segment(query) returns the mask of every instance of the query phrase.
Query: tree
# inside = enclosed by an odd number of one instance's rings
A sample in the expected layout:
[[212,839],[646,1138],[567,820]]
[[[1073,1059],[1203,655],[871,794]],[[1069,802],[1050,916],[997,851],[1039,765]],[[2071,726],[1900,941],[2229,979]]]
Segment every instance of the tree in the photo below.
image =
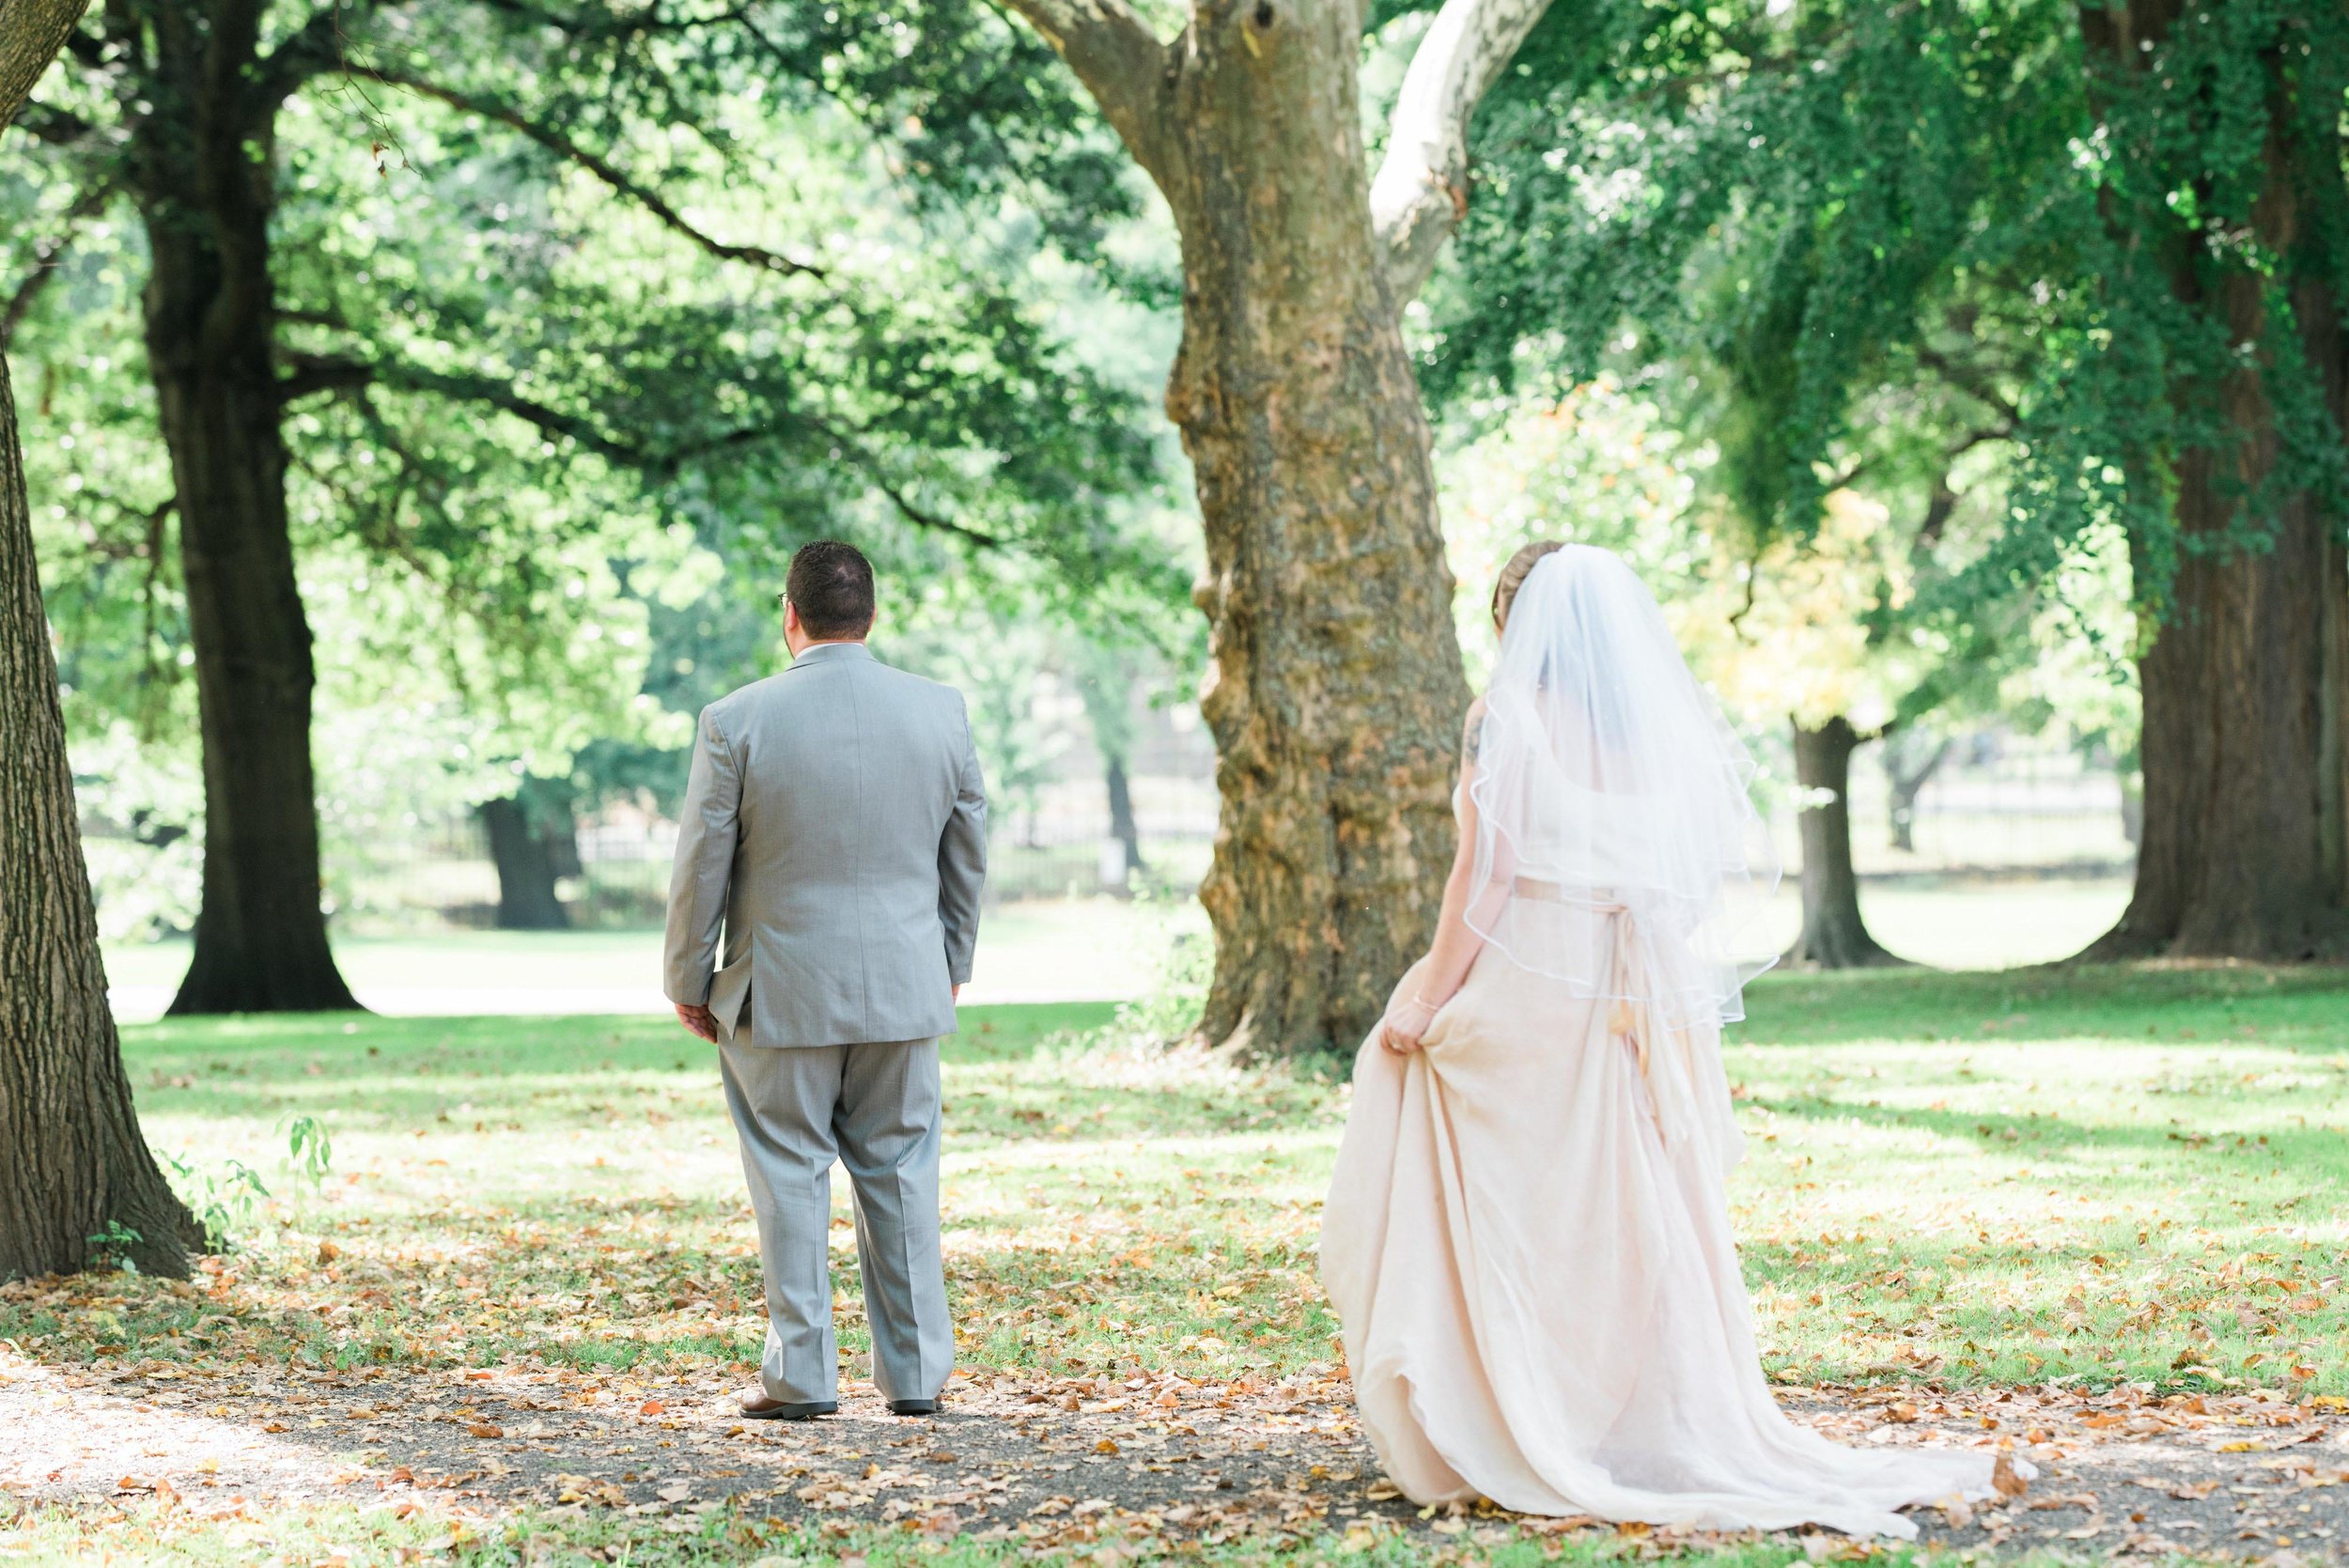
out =
[[[1075,186],[1100,210],[1097,156],[1058,137],[1054,94],[1027,90],[1028,134],[961,148],[948,132],[1044,59],[976,5],[943,4],[922,51],[860,49],[857,18],[789,14],[782,32],[743,31],[738,11],[323,4],[312,9],[254,0],[117,0],[69,43],[73,71],[29,124],[80,183],[64,211],[127,202],[144,234],[143,357],[171,474],[156,513],[174,529],[204,745],[205,891],[178,1012],[350,1006],[325,937],[311,735],[317,674],[289,486],[325,491],[321,508],[398,568],[429,577],[453,603],[529,641],[550,588],[527,547],[552,516],[577,529],[594,511],[554,503],[517,518],[508,492],[576,489],[576,474],[621,474],[661,520],[739,536],[779,501],[872,502],[970,552],[1029,546],[1087,572],[1104,567],[1085,512],[1139,471],[1125,402],[1061,364],[1056,341],[1019,302],[948,252],[924,265],[946,290],[901,302],[865,274],[871,230],[965,200],[983,210]],[[721,237],[688,215],[695,194],[749,225],[758,204],[722,195],[766,150],[730,128],[728,103],[755,85],[783,94],[808,143],[885,144],[910,190],[832,227],[850,257]],[[403,202],[371,225],[351,214],[384,202],[354,179],[368,140]],[[578,217],[585,186],[629,217]],[[1056,239],[1081,245],[1088,229],[1045,215]],[[584,239],[613,266],[579,265]],[[873,262],[900,289],[908,268]]]
[[[1961,685],[1959,664],[2013,656],[2022,614],[2010,583],[1963,573],[2002,518],[2002,460],[2016,429],[2012,344],[2023,340],[2003,303],[2021,264],[2011,206],[2066,160],[2062,88],[2043,67],[2067,36],[2043,14],[2024,25],[1979,7],[1939,3],[1902,7],[1590,7],[1581,33],[1538,35],[1528,63],[1478,123],[1487,195],[1464,223],[1460,263],[1435,301],[1423,373],[1444,407],[1470,411],[1502,395],[1539,401],[1611,369],[1711,447],[1694,526],[1724,554],[1703,595],[1733,572],[1739,589],[1717,608],[1735,636],[1699,632],[1701,660],[1739,691],[1743,717],[1787,722],[1800,787],[1804,927],[1789,956],[1828,967],[1889,959],[1862,922],[1849,839],[1849,756],[1863,740],[1916,722]],[[1881,504],[1843,513],[1882,537],[1857,538],[1834,518],[1837,496]]]
[[1781,960],[1793,967],[1829,969],[1875,967],[1904,962],[1880,945],[1866,926],[1858,903],[1858,883],[1853,864],[1849,798],[1852,754],[1863,740],[1880,737],[1862,735],[1840,713],[1814,727],[1797,722],[1792,729],[1797,782],[1807,798],[1798,815],[1802,927]]
[[1852,755],[1859,747],[1902,726],[1905,703],[1925,706],[1935,659],[1888,629],[1903,626],[1914,602],[1914,539],[1891,522],[1886,508],[1847,490],[1826,497],[1819,527],[1807,540],[1781,534],[1750,561],[1725,550],[1700,598],[1699,617],[1717,624],[1692,644],[1698,665],[1712,675],[1732,712],[1751,718],[1767,715],[1788,724],[1798,802],[1800,928],[1782,956],[1791,965],[1828,970],[1903,963],[1876,941],[1863,920],[1853,857],[1849,800]]
[[1915,852],[1914,828],[1917,803],[1921,792],[1943,765],[1954,746],[1954,737],[1909,727],[1887,737],[1881,758],[1888,784],[1888,826],[1890,847],[1906,852]]
[[568,928],[571,921],[556,889],[559,879],[581,874],[575,822],[568,787],[554,781],[526,776],[515,795],[483,801],[476,809],[498,877],[499,899],[494,922],[499,929],[540,930]]
[[[153,1273],[184,1276],[186,1250],[202,1239],[192,1217],[172,1193],[140,1131],[109,1002],[74,803],[56,676],[41,601],[12,388],[5,360],[0,358],[0,750],[10,761],[0,772],[0,1280],[81,1269],[101,1249]],[[82,0],[0,0],[0,130],[8,126],[82,9]]]
[[1448,0],[1413,53],[1374,179],[1361,124],[1364,8],[1346,0],[1257,0],[1246,6],[1193,5],[1178,36],[1163,43],[1124,0],[1012,0],[1015,8],[1061,54],[1167,202],[1182,240],[1184,333],[1166,399],[1195,472],[1208,561],[1195,597],[1211,628],[1201,708],[1218,744],[1221,820],[1203,898],[1216,932],[1216,970],[1198,1032],[1215,1045],[1258,1053],[1351,1048],[1382,1009],[1387,989],[1428,939],[1453,840],[1449,794],[1467,693],[1450,618],[1453,586],[1437,525],[1429,429],[1399,325],[1467,202],[1467,122],[1545,10],[1548,0]]
[[[2051,404],[2076,435],[2046,443],[2033,474],[2046,492],[2127,527],[2139,597],[2158,624],[2141,657],[2143,812],[2137,887],[2120,924],[2091,954],[2297,959],[2349,946],[2349,197],[2338,122],[2349,73],[2349,20],[2337,9],[2279,3],[2222,6],[2204,0],[2132,0],[2077,12],[2094,115],[2095,225],[2080,225],[2089,271],[2072,321],[2075,365]],[[2106,461],[2085,474],[2072,467],[2094,442]]]
[[1132,803],[1129,768],[1136,737],[1133,710],[1142,672],[1136,649],[1099,639],[1082,639],[1070,649],[1074,678],[1084,707],[1095,748],[1101,757],[1111,837],[1121,846],[1122,869],[1121,890],[1135,877],[1147,875]]
[[[2089,8],[2053,0],[1923,0],[1922,4],[1623,8],[1612,45],[1544,71],[1494,104],[1479,134],[1520,152],[1492,161],[1511,180],[1470,214],[1463,254],[1521,258],[1501,280],[1469,267],[1471,295],[1506,304],[1458,318],[1437,365],[1492,366],[1512,344],[1563,340],[1564,361],[1584,364],[1626,319],[1648,323],[1705,294],[1712,240],[1763,224],[1763,263],[1711,274],[1738,287],[1731,321],[1764,320],[1791,303],[1778,283],[1825,250],[1829,284],[1796,303],[1799,372],[1765,412],[1788,461],[1754,467],[1755,496],[1798,529],[1838,474],[1848,366],[1896,347],[2004,424],[2006,518],[1942,594],[1944,603],[2037,592],[2111,535],[2126,544],[2142,706],[2143,842],[2131,908],[2091,955],[2312,957],[2349,941],[2349,441],[2341,279],[2349,276],[2349,201],[2338,122],[2349,71],[2349,16],[2287,0],[2145,0]],[[1918,258],[1954,264],[1917,314]]]

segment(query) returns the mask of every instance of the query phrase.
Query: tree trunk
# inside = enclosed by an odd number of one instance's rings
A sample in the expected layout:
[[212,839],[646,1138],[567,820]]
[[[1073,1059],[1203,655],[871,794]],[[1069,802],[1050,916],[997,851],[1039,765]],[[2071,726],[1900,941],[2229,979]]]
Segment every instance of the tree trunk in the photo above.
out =
[[1185,330],[1167,400],[1194,468],[1208,563],[1194,598],[1210,620],[1210,660],[1200,705],[1217,741],[1221,814],[1211,869],[1200,893],[1215,929],[1218,962],[1200,1032],[1245,1055],[1353,1048],[1381,1012],[1390,987],[1428,943],[1455,835],[1448,799],[1468,693],[1450,613],[1454,587],[1437,521],[1428,427],[1371,223],[1357,80],[1362,17],[1349,3],[1196,9],[1173,90],[1174,152],[1156,169],[1182,232]]
[[1123,846],[1125,865],[1128,878],[1147,873],[1139,840],[1138,827],[1133,811],[1128,776],[1123,757],[1112,755],[1106,761],[1105,777],[1112,834]]
[[1884,753],[1884,764],[1889,784],[1889,819],[1890,845],[1894,849],[1914,853],[1914,823],[1916,803],[1923,786],[1932,779],[1946,759],[1954,743],[1943,736],[1922,756],[1905,766],[1897,747],[1889,738]]
[[133,118],[132,166],[151,257],[144,320],[160,427],[172,461],[198,700],[207,804],[203,876],[192,965],[170,1009],[174,1014],[350,1009],[357,1005],[336,968],[327,938],[310,740],[314,677],[310,633],[296,581],[286,504],[281,408],[272,359],[273,297],[268,240],[274,166],[269,117],[255,124],[246,85],[257,40],[226,20],[197,30],[182,6],[156,10],[153,112]]
[[74,27],[87,0],[0,0],[0,128],[8,127]]
[[542,930],[569,928],[569,915],[557,895],[557,878],[578,872],[576,841],[568,810],[559,815],[534,813],[521,797],[484,801],[478,807],[499,879],[500,895],[495,924],[502,930]]
[[[2344,698],[2343,623],[2349,621],[2349,575],[2339,543],[2300,499],[2285,507],[2276,540],[2259,554],[2219,545],[2212,554],[2185,553],[2176,573],[2173,601],[2141,662],[2143,784],[2136,884],[2123,920],[2086,955],[2098,959],[2155,955],[2303,960],[2340,952],[2343,939],[2341,730]],[[2206,453],[2190,453],[2180,462],[2174,506],[2182,534],[2206,538],[2232,526],[2225,491],[2238,482]],[[2245,428],[2260,429],[2261,465],[2272,458],[2273,424],[2256,425],[2265,411],[2244,409]]]
[[101,1250],[152,1273],[181,1277],[201,1233],[167,1186],[141,1134],[111,1012],[80,838],[54,663],[38,579],[15,415],[5,359],[0,357],[0,753],[8,760],[0,769],[0,1280],[80,1270]]
[[[2349,567],[2341,545],[2341,522],[2304,491],[2280,497],[2268,519],[2239,519],[2236,507],[2265,486],[2280,457],[2277,414],[2264,384],[2279,370],[2270,289],[2289,287],[2300,358],[2318,380],[2336,435],[2349,425],[2349,361],[2339,296],[2311,230],[2339,230],[2349,210],[2334,147],[2296,145],[2297,117],[2279,62],[2270,57],[2265,184],[2252,210],[2255,236],[2281,263],[2275,282],[2238,268],[2211,275],[2200,239],[2179,242],[2170,268],[2170,291],[2189,310],[2225,322],[2229,341],[2255,350],[2217,390],[2227,428],[2241,435],[2236,445],[2181,452],[2172,477],[2178,565],[2157,634],[2141,661],[2143,820],[2134,894],[2118,926],[2089,950],[2090,958],[2167,955],[2287,960],[2338,954],[2349,941],[2349,836],[2343,725],[2349,719]],[[2123,13],[2081,14],[2090,43],[2131,69],[2179,17],[2177,0],[2138,0]],[[2273,530],[2264,545],[2240,542],[2248,520]]]
[[1812,800],[1800,812],[1802,930],[1781,961],[1790,966],[1830,969],[1890,966],[1906,962],[1883,949],[1867,930],[1859,909],[1852,853],[1848,799],[1851,755],[1862,739],[1846,719],[1840,716],[1814,729],[1794,724],[1793,738],[1797,781]]

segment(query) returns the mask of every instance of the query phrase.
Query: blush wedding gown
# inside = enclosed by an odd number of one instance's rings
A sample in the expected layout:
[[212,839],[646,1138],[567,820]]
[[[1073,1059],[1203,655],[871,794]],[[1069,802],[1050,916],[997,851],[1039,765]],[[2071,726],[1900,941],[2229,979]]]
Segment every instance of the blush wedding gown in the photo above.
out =
[[[1719,1022],[1741,1015],[1736,966],[1708,959],[1689,910],[1720,900],[1682,897],[1722,873],[1726,827],[1744,804],[1744,776],[1729,768],[1737,797],[1717,828],[1674,871],[1672,836],[1710,807],[1670,790],[1593,791],[1595,773],[1625,774],[1639,737],[1624,729],[1599,737],[1607,758],[1572,757],[1563,777],[1555,743],[1607,699],[1592,694],[1539,716],[1504,697],[1513,638],[1566,582],[1591,578],[1620,598],[1629,570],[1603,552],[1573,547],[1538,564],[1512,610],[1482,732],[1482,771],[1462,795],[1463,833],[1482,828],[1469,923],[1485,939],[1462,985],[1436,1012],[1418,1051],[1398,1055],[1374,1032],[1355,1062],[1352,1105],[1323,1220],[1321,1275],[1338,1314],[1363,1426],[1393,1483],[1421,1504],[1485,1498],[1514,1512],[1724,1529],[1825,1526],[1859,1535],[1914,1536],[1900,1508],[1991,1494],[1997,1455],[1984,1450],[1848,1450],[1789,1421],[1761,1372],[1723,1189],[1742,1147],[1719,1052]],[[1654,637],[1661,616],[1641,587],[1609,615],[1582,603],[1584,629]],[[1552,698],[1576,656],[1595,660],[1591,679],[1614,680],[1617,651],[1579,656],[1550,648],[1524,689]],[[1665,696],[1703,701],[1715,745],[1734,745],[1673,650]],[[1420,997],[1425,960],[1400,983],[1397,999]],[[1520,744],[1512,757],[1501,732],[1514,716]],[[1712,758],[1682,757],[1702,782]],[[1633,679],[1626,700],[1657,698]]]

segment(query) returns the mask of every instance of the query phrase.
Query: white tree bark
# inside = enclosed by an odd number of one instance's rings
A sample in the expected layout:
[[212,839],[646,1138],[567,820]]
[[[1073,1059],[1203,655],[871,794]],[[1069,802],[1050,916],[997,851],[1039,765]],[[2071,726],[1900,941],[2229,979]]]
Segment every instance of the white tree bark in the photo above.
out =
[[1431,273],[1444,244],[1468,207],[1467,132],[1470,116],[1549,7],[1550,0],[1447,0],[1415,51],[1392,113],[1387,151],[1370,191],[1372,219],[1387,253],[1389,282],[1398,306],[1417,294]]
[[[1468,204],[1468,128],[1472,114],[1547,11],[1552,0],[1446,0],[1415,52],[1392,115],[1387,152],[1368,193],[1374,226],[1384,247],[1390,286],[1398,307],[1422,289]],[[1186,40],[1161,44],[1125,0],[1009,0],[1075,71],[1134,157],[1165,187],[1183,146],[1171,95]]]

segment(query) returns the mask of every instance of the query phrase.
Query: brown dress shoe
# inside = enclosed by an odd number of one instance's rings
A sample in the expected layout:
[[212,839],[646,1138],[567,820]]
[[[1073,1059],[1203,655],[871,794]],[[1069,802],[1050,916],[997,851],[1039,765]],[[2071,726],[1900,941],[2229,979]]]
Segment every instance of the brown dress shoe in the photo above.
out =
[[837,1412],[836,1401],[799,1403],[773,1400],[760,1389],[744,1391],[738,1408],[746,1419],[768,1421],[806,1421]]

